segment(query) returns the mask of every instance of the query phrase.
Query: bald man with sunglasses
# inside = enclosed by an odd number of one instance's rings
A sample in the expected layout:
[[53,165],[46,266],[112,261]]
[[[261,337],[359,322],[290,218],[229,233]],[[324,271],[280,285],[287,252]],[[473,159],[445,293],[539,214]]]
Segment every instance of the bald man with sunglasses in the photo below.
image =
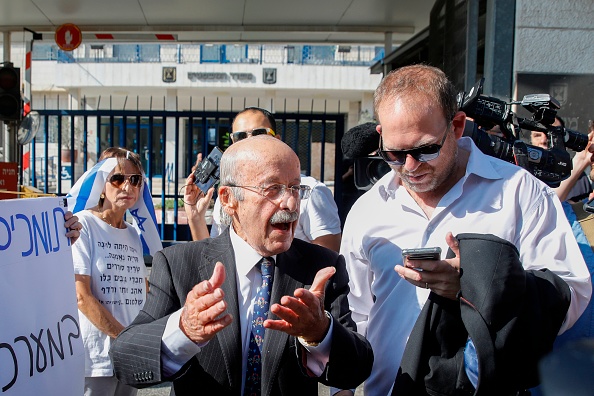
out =
[[[301,203],[300,218],[295,231],[296,238],[325,247],[338,252],[341,238],[341,225],[337,207],[331,191],[326,185],[312,177],[302,175],[302,184],[310,186],[312,195]],[[256,107],[248,107],[237,114],[232,124],[231,141],[235,143],[244,139],[259,135],[269,135],[280,139],[280,135],[275,133],[276,121],[273,115],[267,110]],[[187,180],[185,202],[198,202],[194,205],[185,205],[189,225],[194,241],[209,237],[205,219],[206,205],[213,194],[210,190],[206,197],[198,196],[198,190],[193,184],[193,173]],[[220,203],[217,198],[213,212],[213,222],[210,233],[211,238],[217,236],[222,232],[220,212]]]
[[[393,168],[354,204],[348,215],[343,232],[341,251],[346,260],[350,286],[349,303],[359,332],[367,337],[375,352],[374,368],[365,385],[365,395],[386,395],[390,393],[413,329],[422,309],[435,301],[447,301],[454,306],[460,306],[461,278],[470,271],[461,272],[460,250],[463,243],[453,236],[465,233],[480,235],[491,234],[516,246],[523,269],[540,271],[546,268],[565,282],[571,291],[570,308],[558,316],[565,319],[559,332],[570,328],[587,306],[591,291],[588,271],[559,202],[552,190],[520,167],[483,154],[469,137],[463,137],[466,115],[457,108],[456,89],[440,69],[423,65],[414,65],[395,70],[385,77],[376,90],[374,100],[380,138],[378,153]],[[412,259],[403,256],[403,249],[437,247],[442,251],[440,259]],[[424,379],[457,378],[432,371]],[[490,257],[476,257],[478,268]],[[477,373],[468,365],[468,377]],[[446,259],[449,248],[454,254]]]

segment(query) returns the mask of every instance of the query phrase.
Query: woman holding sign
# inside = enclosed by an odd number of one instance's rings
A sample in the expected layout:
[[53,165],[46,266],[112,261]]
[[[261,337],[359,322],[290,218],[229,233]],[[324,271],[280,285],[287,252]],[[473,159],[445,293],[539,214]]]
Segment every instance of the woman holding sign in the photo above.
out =
[[[80,324],[85,350],[85,396],[106,395],[135,395],[138,390],[119,383],[114,375],[111,359],[108,354],[111,342],[136,316],[144,304],[147,291],[146,272],[143,256],[143,245],[136,230],[124,220],[126,211],[133,208],[141,196],[144,185],[144,172],[138,155],[121,148],[110,148],[105,151],[100,159],[105,158],[79,180],[69,196],[75,207],[82,197],[87,200],[86,209],[76,213],[82,226],[79,239],[73,246],[73,257]],[[130,210],[137,222],[151,220],[138,217],[138,210]],[[88,207],[94,196],[95,205]]]

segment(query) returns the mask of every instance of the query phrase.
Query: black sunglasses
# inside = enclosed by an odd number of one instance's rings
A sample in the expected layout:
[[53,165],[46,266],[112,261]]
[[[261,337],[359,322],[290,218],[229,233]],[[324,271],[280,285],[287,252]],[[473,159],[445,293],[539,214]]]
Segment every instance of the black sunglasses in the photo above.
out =
[[441,149],[446,139],[450,124],[448,123],[442,139],[439,144],[431,144],[407,150],[383,150],[382,148],[383,144],[381,135],[380,134],[379,148],[378,152],[384,161],[391,165],[401,166],[405,164],[407,156],[409,155],[417,161],[421,162],[425,162],[433,160],[439,157]]
[[269,128],[256,128],[249,131],[240,131],[232,133],[233,141],[236,142],[247,138],[251,136],[263,135],[270,134],[271,136],[275,136],[275,133],[273,129]]
[[142,174],[122,174],[116,173],[111,176],[108,181],[117,188],[118,188],[124,184],[126,179],[132,187],[139,187],[143,180]]

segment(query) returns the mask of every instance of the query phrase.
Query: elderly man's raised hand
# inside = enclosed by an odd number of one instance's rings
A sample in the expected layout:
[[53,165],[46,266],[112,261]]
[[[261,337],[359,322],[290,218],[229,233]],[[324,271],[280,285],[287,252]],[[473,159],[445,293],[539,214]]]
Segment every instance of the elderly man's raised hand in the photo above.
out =
[[325,287],[330,278],[335,274],[336,270],[334,267],[327,267],[318,271],[309,290],[302,288],[296,289],[294,293],[294,297],[288,296],[283,296],[280,301],[280,304],[273,304],[270,310],[280,318],[280,320],[265,320],[264,327],[268,329],[280,330],[294,336],[300,337],[307,342],[319,342],[323,340],[327,332],[330,325],[330,319],[325,315],[324,308]]
[[180,328],[189,339],[196,343],[201,344],[208,342],[211,339],[220,331],[232,322],[232,318],[230,314],[222,315],[227,308],[227,304],[224,300],[224,292],[220,287],[224,282],[226,275],[225,269],[222,263],[217,262],[212,275],[210,279],[202,282],[197,285],[189,292],[180,317]]

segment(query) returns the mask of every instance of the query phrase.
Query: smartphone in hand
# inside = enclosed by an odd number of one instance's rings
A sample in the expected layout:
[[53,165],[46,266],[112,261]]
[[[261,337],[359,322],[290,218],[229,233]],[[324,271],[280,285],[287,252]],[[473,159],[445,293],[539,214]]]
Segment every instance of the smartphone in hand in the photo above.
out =
[[[420,248],[402,249],[403,265],[406,260],[440,260],[441,256],[441,247],[427,247],[425,248]],[[420,268],[413,268],[414,270],[422,272],[424,270]]]
[[441,247],[425,247],[427,248],[422,248],[402,249],[403,262],[408,258],[408,260],[440,260],[441,256]]

